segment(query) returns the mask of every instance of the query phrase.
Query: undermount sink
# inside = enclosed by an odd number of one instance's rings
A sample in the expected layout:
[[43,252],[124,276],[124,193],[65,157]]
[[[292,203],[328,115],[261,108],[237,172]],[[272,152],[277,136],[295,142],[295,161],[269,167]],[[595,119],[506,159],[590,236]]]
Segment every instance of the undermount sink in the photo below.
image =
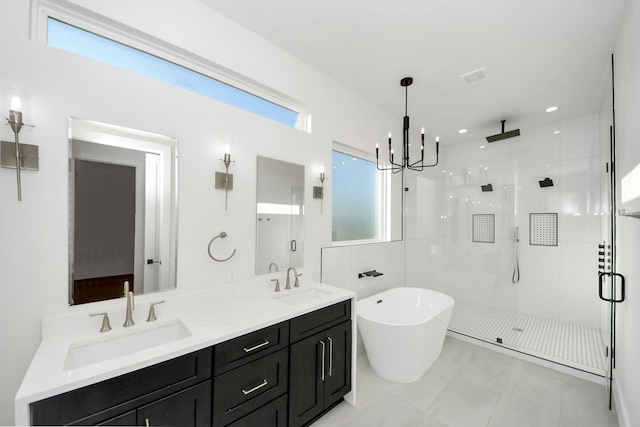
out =
[[288,305],[295,305],[313,300],[329,295],[330,293],[321,290],[315,289],[306,290],[274,297],[278,301],[279,301]]
[[134,325],[130,331],[111,336],[105,332],[105,336],[72,344],[69,348],[63,366],[63,370],[67,371],[144,350],[188,337],[193,335],[181,320],[177,319],[165,323],[151,326],[142,325],[136,330]]

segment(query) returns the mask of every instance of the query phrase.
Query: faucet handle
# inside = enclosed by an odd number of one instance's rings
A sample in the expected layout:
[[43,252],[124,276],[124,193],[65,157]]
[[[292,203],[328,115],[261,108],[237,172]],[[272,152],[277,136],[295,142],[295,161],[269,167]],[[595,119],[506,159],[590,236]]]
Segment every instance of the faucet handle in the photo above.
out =
[[272,282],[276,282],[275,288],[275,292],[280,292],[280,287],[279,280],[277,279],[271,279]]
[[157,320],[157,317],[155,311],[155,305],[160,304],[165,302],[165,300],[163,300],[153,303],[150,304],[148,316],[146,320],[147,322],[151,322]]
[[298,277],[303,275],[302,274],[302,273],[294,275],[296,276],[295,278],[294,287],[298,287],[300,286],[299,283]]
[[89,315],[92,316],[101,316],[102,314],[103,318],[102,325],[99,332],[107,332],[111,330],[112,328],[110,324],[109,319],[107,312],[102,312],[104,313],[94,313]]

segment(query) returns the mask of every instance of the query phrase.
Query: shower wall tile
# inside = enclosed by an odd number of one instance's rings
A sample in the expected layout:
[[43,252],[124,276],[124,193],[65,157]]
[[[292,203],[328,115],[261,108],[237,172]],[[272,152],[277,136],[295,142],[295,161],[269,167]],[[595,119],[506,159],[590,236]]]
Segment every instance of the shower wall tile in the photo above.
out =
[[502,168],[504,169],[489,169],[486,173],[485,183],[491,183],[493,188],[492,192],[482,192],[479,184],[470,186],[469,191],[469,199],[467,206],[469,210],[468,215],[470,219],[473,214],[495,214],[495,239],[510,238],[513,224],[512,217],[512,199],[513,195],[512,186],[509,181],[510,181],[511,170]]
[[410,189],[404,193],[405,199],[405,219],[406,235],[415,238],[421,238],[441,236],[445,233],[439,221],[446,212],[441,203],[436,202],[442,200],[443,182],[443,178],[441,173],[420,175],[414,174],[407,174],[405,181],[405,187]]
[[[356,293],[358,300],[385,290],[404,285],[404,245],[403,241],[379,243],[322,248],[322,279],[324,283],[350,290]],[[382,276],[358,278],[358,273],[374,270],[384,273]]]
[[593,115],[585,116],[561,122],[561,131],[560,135],[561,141],[561,160],[600,156],[600,126],[598,113]]
[[445,254],[445,238],[426,238],[424,239],[416,239],[406,240],[406,285],[416,287],[432,289],[446,293],[445,284],[441,277],[444,270]]
[[[559,162],[555,162],[521,167],[516,171],[517,177],[516,201],[518,221],[518,226],[524,226],[528,219],[529,213],[559,212],[560,206],[560,189],[562,184],[560,175]],[[541,188],[538,182],[548,177],[553,180],[555,186]]]
[[599,328],[600,322],[600,301],[598,294],[597,244],[569,242],[564,242],[560,252],[560,262],[561,266],[560,281],[560,320],[574,324],[578,324],[594,328]]
[[558,130],[558,124],[550,124],[534,128],[523,129],[520,137],[512,138],[512,165],[517,166],[522,166],[550,162],[557,162],[560,158],[560,134],[554,134],[554,131]]
[[485,305],[511,310],[515,310],[515,288],[511,281],[511,277],[513,270],[513,263],[511,251],[512,241],[499,240],[490,245],[472,243],[469,250],[469,285],[465,299]]
[[486,139],[482,138],[481,140],[468,142],[468,147],[469,169],[474,173],[485,168],[493,169],[500,168],[504,168],[509,166],[511,149],[511,144],[510,140],[499,141],[492,143],[487,143]]
[[601,234],[600,227],[603,209],[600,191],[600,171],[601,167],[599,158],[589,157],[561,162],[561,178],[562,184],[560,196],[561,209],[560,226],[560,236],[562,240],[578,242],[598,242]]
[[469,253],[471,244],[470,239],[464,238],[453,238],[445,245],[445,266],[440,279],[444,284],[447,294],[451,295],[454,299],[468,299],[468,294],[470,278],[469,273]]
[[522,240],[519,247],[520,257],[520,267],[521,279],[517,285],[517,308],[518,312],[554,319],[559,319],[559,309],[560,251],[559,247],[535,246],[523,245]]
[[447,176],[450,174],[457,175],[463,175],[469,163],[468,152],[468,144],[464,143],[457,144],[447,145],[443,146],[443,160],[442,164]]
[[443,225],[445,230],[449,236],[456,238],[471,238],[471,222],[469,212],[469,202],[468,190],[467,186],[456,189],[447,189],[445,195],[445,201],[446,211]]

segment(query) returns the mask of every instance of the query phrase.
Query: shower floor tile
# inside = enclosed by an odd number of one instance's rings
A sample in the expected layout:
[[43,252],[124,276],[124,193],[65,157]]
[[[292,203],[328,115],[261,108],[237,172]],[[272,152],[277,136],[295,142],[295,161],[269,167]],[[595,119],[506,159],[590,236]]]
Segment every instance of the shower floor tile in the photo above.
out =
[[450,320],[449,329],[455,332],[483,339],[495,343],[499,337],[505,346],[529,353],[537,357],[599,375],[605,375],[606,369],[605,349],[604,340],[600,331],[596,329],[525,314],[519,314],[511,311],[463,301],[457,300]]

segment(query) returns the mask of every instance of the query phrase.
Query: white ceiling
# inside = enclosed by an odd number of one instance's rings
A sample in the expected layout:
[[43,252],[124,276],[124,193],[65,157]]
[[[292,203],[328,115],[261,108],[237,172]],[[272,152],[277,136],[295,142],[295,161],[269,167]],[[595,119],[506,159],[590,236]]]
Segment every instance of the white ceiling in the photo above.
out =
[[[410,76],[415,80],[409,90],[409,113],[414,133],[423,125],[430,135],[440,134],[444,144],[500,133],[500,119],[507,119],[506,129],[522,128],[599,111],[603,91],[609,82],[607,72],[623,12],[625,0],[270,0],[200,0],[219,12],[275,44],[399,117],[403,116],[405,91],[399,84],[401,77]],[[465,85],[459,76],[486,66],[487,79],[471,85]],[[556,113],[544,113],[545,108],[552,105],[560,107]],[[456,133],[461,127],[470,131],[463,136]]]

